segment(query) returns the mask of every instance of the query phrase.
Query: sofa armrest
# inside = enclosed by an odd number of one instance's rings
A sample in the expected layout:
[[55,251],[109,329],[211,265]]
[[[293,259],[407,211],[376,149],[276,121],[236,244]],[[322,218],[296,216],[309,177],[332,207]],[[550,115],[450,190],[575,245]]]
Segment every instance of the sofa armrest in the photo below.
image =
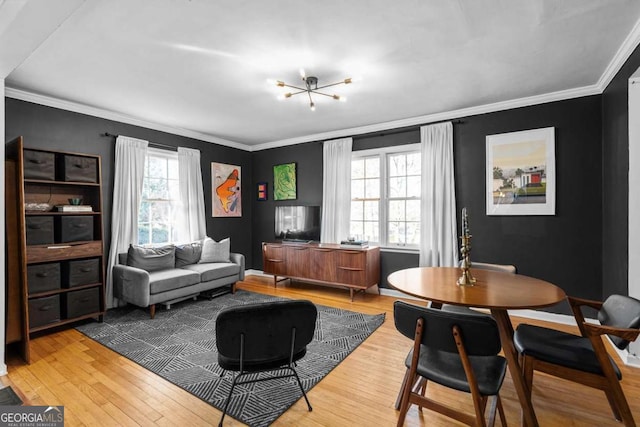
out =
[[240,281],[244,280],[245,276],[245,258],[243,254],[235,253],[230,253],[230,261],[240,266],[239,279]]
[[114,265],[112,271],[114,291],[114,296],[119,299],[136,305],[141,307],[145,307],[149,306],[150,298],[150,277],[147,271],[134,267],[123,265]]

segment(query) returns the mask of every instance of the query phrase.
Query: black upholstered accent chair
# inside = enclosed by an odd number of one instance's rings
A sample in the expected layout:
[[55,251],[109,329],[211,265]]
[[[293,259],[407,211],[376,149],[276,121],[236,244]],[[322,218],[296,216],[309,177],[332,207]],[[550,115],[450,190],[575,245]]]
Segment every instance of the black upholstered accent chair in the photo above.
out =
[[[221,427],[236,385],[281,378],[295,377],[310,412],[312,408],[297,373],[294,368],[296,362],[305,356],[307,346],[314,338],[317,314],[317,310],[312,302],[304,300],[289,300],[229,307],[220,312],[216,321],[216,341],[218,352],[218,363],[222,369],[238,372],[231,386],[219,425]],[[251,375],[255,373],[278,370],[274,375],[261,376]]]
[[[635,340],[640,332],[640,300],[620,295],[612,295],[603,302],[567,297],[582,336],[533,325],[521,324],[517,327],[514,337],[514,344],[521,357],[527,389],[531,392],[534,370],[603,390],[605,393],[615,418],[628,426],[636,426],[633,417],[619,382],[622,377],[619,368],[608,354],[601,336],[608,335],[612,342],[620,349],[625,349],[631,341]],[[598,310],[598,318],[600,325],[585,322],[582,307],[589,307]]]
[[[489,415],[489,424],[494,424],[496,404],[504,427],[506,423],[499,393],[506,371],[506,360],[498,354],[501,349],[498,327],[494,319],[489,316],[447,312],[397,301],[394,304],[394,314],[395,326],[403,335],[414,340],[414,345],[405,362],[410,374],[404,381],[398,426],[403,425],[410,404],[415,404],[438,412],[469,425],[486,426],[485,410],[489,396],[495,396]],[[429,380],[459,391],[471,393],[475,411],[472,415],[424,396]]]

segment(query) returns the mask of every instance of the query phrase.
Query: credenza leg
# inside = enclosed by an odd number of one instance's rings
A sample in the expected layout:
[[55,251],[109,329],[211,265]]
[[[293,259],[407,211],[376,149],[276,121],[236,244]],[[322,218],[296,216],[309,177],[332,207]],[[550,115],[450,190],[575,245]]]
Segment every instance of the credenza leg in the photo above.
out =
[[350,299],[352,303],[354,299],[354,289],[352,288],[349,289],[350,293]]

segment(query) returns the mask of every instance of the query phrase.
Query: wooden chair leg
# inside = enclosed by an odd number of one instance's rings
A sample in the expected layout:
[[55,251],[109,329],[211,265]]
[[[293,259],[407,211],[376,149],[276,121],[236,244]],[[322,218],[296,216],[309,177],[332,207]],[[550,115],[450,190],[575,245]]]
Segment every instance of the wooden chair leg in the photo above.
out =
[[507,427],[507,423],[502,403],[499,394],[495,396],[496,402],[497,400],[497,405],[502,427]]
[[409,400],[412,390],[412,386],[418,378],[416,374],[409,372],[410,378],[406,382],[404,390],[402,393],[402,401],[400,407],[400,412],[398,418],[397,427],[403,427],[404,423],[409,406]]
[[614,418],[619,422],[623,421],[622,420],[620,413],[618,409],[615,397],[612,392],[609,388],[607,388],[603,390],[606,396],[613,414]]
[[[428,382],[426,378],[420,378],[422,379],[418,382],[421,383],[420,388],[420,392],[421,396],[425,397],[426,393],[427,386],[427,382]],[[418,407],[419,411],[422,411],[423,407],[421,406]]]
[[[531,401],[532,390],[533,386],[532,384],[533,380],[533,370],[534,362],[533,358],[522,355],[521,360],[522,371],[523,375],[524,381],[528,395],[528,399]],[[526,425],[526,423],[524,411],[521,410],[521,425]]]
[[[497,399],[494,397],[491,401],[489,408],[487,423],[487,426],[493,427],[495,424],[495,417],[496,411]],[[485,411],[484,409],[485,414],[487,413],[486,409],[486,405],[488,401],[488,397],[487,396],[483,396],[483,404],[485,407]]]
[[[620,384],[617,378],[611,379],[609,377],[609,391],[607,395],[611,394],[614,400],[615,406],[617,407],[619,415],[622,421],[626,427],[635,427],[636,425],[631,411],[629,407]],[[612,407],[613,410],[613,404]]]
[[486,397],[477,396],[476,397],[472,391],[472,396],[476,418],[476,425],[480,427],[486,427],[487,425],[485,419],[485,415]]
[[406,371],[395,403],[395,409],[398,410],[400,409],[404,391],[405,390],[405,386],[406,384],[409,379],[410,370],[406,368]]

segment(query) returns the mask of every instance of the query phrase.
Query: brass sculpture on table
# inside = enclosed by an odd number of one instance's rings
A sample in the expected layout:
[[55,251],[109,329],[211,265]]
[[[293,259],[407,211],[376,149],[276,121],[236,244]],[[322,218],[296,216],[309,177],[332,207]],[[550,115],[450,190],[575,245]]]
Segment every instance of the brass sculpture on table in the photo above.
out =
[[472,237],[469,231],[469,226],[467,210],[465,206],[462,211],[462,222],[461,245],[462,264],[461,266],[462,274],[456,283],[461,286],[472,286],[476,283],[476,279],[472,276],[470,271],[471,263],[470,259],[471,243],[471,239]]

